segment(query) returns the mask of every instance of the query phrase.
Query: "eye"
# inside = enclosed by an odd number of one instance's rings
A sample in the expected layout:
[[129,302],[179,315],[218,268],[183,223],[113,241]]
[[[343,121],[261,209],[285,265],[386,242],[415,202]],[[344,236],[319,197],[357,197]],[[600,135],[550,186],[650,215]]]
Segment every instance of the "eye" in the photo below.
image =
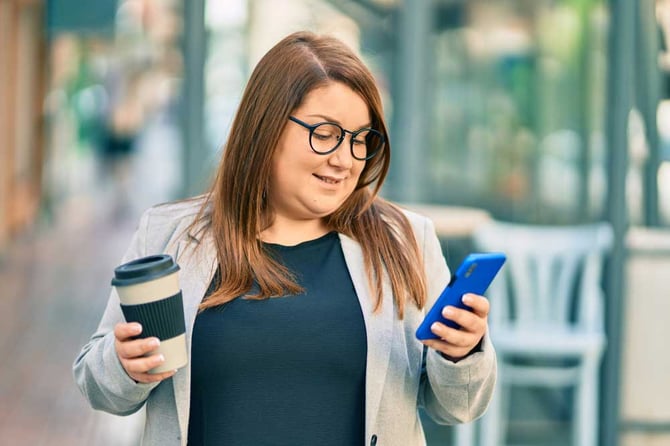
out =
[[331,134],[315,130],[313,134],[313,137],[319,140],[325,141],[327,140],[336,138],[335,134]]
[[353,144],[358,145],[366,145],[368,140],[370,136],[370,131],[364,129],[355,134],[353,138],[352,139]]
[[331,141],[338,140],[341,136],[341,132],[339,128],[331,124],[323,124],[316,127],[313,132],[313,137],[321,141]]

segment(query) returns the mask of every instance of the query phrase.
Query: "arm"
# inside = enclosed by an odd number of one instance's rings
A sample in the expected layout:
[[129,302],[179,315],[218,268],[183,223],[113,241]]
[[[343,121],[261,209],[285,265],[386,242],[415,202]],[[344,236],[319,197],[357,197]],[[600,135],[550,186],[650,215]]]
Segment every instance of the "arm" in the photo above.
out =
[[[496,376],[496,364],[495,353],[487,333],[465,341],[452,339],[453,336],[461,337],[462,333],[442,331],[437,333],[443,340],[429,342],[425,356],[420,386],[419,402],[436,422],[447,424],[459,423],[474,420],[483,414],[493,394]],[[431,307],[443,287],[448,282],[449,274],[433,224],[427,219],[424,229],[423,249],[429,297],[427,308]],[[457,321],[465,327],[462,320],[467,319],[475,326],[481,323],[482,315],[476,317],[472,314],[456,314]],[[443,355],[460,358],[456,361],[448,359]],[[479,328],[485,330],[486,315],[483,315],[484,326]],[[479,343],[479,347],[472,350],[472,346]],[[455,345],[464,342],[462,346]]]
[[[118,295],[113,289],[98,328],[89,341],[81,350],[73,365],[73,372],[76,383],[93,408],[119,415],[127,415],[135,412],[140,409],[148,397],[152,389],[157,386],[159,382],[149,383],[138,383],[129,376],[120,361],[115,348],[115,339],[114,329],[116,324],[125,322],[120,306]],[[149,211],[142,216],[138,229],[133,237],[129,248],[121,261],[125,262],[146,255],[146,235],[148,228],[150,216]]]

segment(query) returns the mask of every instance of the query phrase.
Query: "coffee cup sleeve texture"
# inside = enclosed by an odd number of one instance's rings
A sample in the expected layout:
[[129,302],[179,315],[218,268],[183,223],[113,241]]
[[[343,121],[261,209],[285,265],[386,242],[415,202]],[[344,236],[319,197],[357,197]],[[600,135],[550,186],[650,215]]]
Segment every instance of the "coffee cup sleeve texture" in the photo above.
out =
[[162,341],[177,337],[185,332],[185,326],[183,314],[183,301],[181,291],[178,284],[177,274],[179,267],[169,255],[164,254],[144,257],[127,262],[115,268],[115,276],[112,280],[112,285],[116,288],[121,298],[120,303],[126,322],[139,322],[144,329],[138,338],[156,337]]
[[121,304],[122,311],[127,322],[137,322],[141,324],[143,329],[138,338],[156,337],[162,341],[170,339],[185,333],[185,324],[183,318],[173,317],[183,311],[183,301],[181,291],[173,295],[155,302],[137,305],[125,305]]

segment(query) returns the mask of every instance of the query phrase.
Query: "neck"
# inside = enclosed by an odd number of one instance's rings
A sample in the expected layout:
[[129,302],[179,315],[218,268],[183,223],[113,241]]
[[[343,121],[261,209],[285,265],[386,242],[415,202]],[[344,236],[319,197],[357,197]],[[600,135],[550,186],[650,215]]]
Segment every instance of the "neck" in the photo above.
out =
[[276,215],[272,224],[261,232],[260,239],[264,242],[284,245],[289,246],[296,245],[305,241],[316,239],[328,233],[330,229],[326,224],[324,219],[308,220],[288,220]]

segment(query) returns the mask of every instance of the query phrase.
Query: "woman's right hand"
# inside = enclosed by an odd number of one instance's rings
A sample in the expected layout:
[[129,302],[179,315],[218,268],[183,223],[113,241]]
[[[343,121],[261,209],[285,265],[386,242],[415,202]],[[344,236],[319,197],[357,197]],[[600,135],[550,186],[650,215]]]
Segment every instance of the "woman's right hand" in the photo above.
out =
[[126,373],[134,380],[139,383],[149,383],[158,382],[173,376],[176,371],[172,371],[156,374],[152,374],[146,373],[151,369],[158,366],[164,362],[163,356],[159,354],[144,356],[157,349],[160,342],[157,338],[153,337],[141,339],[135,337],[141,333],[142,329],[141,325],[137,323],[117,323],[114,329],[115,341],[115,349],[118,357]]

